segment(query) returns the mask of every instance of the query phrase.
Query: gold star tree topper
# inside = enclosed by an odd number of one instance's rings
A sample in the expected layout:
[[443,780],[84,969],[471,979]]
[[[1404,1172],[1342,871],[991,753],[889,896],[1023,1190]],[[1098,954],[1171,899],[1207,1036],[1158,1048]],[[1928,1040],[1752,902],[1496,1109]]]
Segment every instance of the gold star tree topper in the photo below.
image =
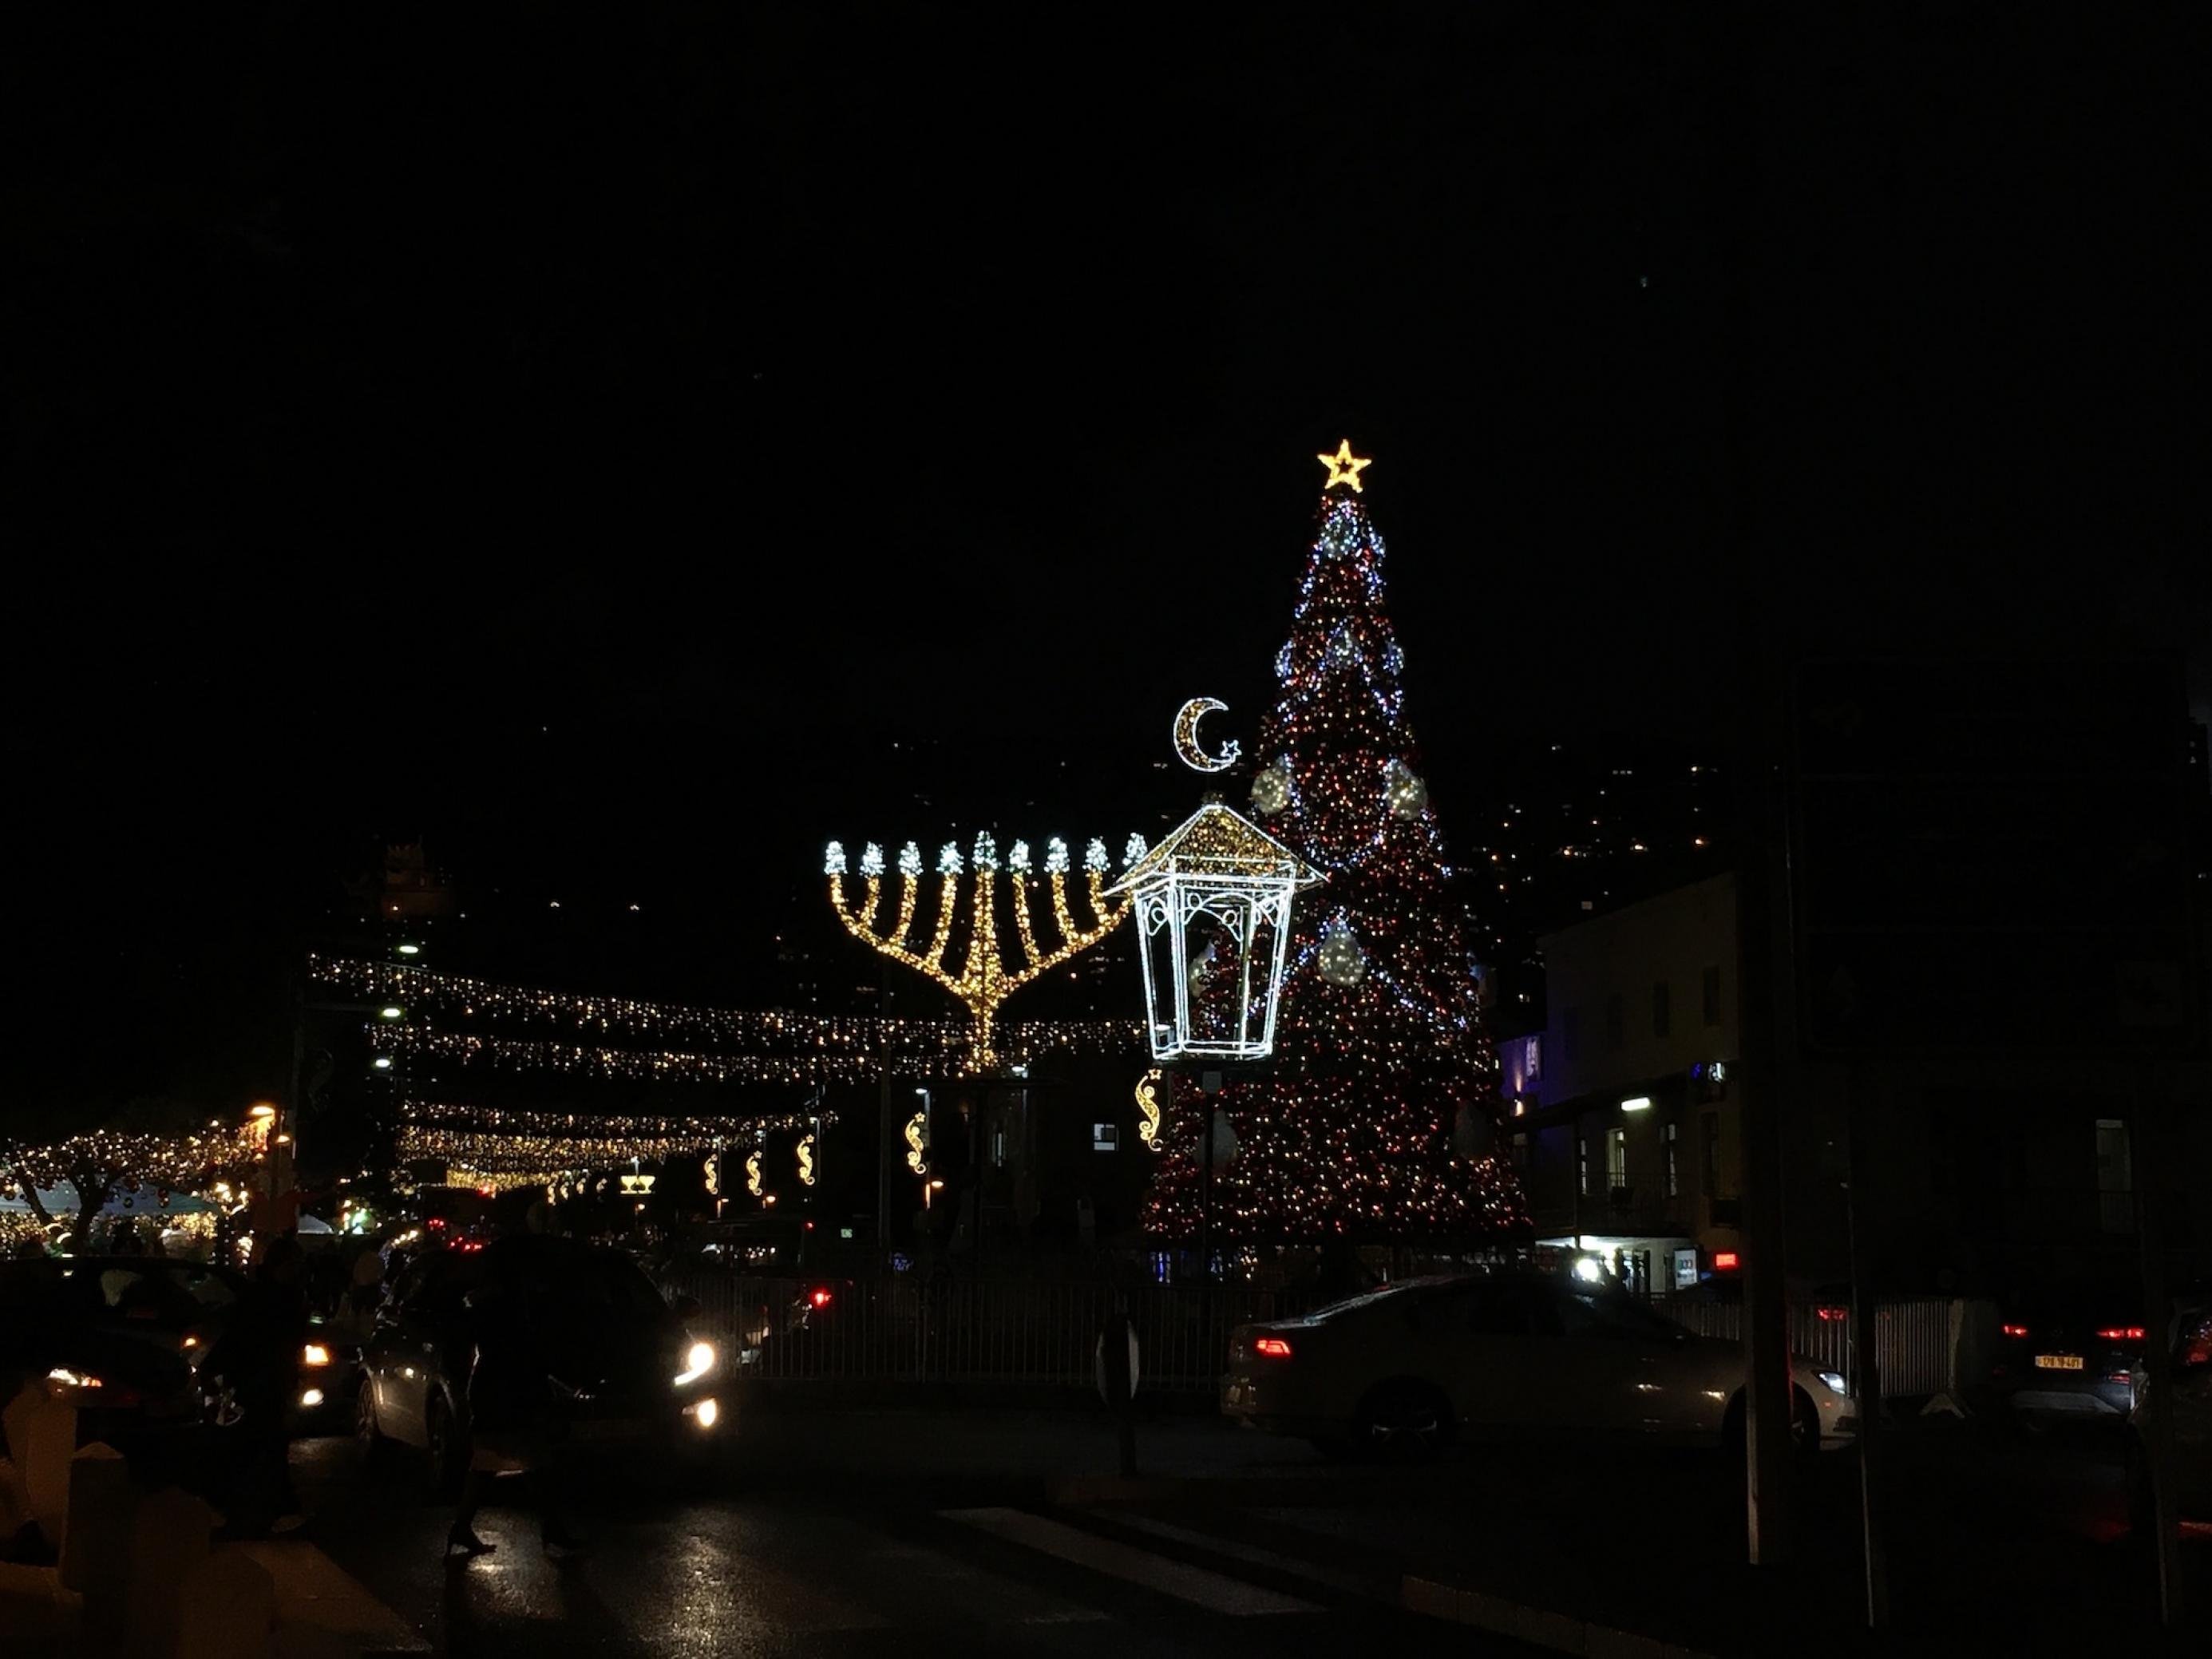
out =
[[1317,459],[1329,470],[1323,490],[1346,483],[1354,493],[1363,493],[1363,487],[1359,477],[1360,471],[1372,464],[1371,459],[1354,457],[1346,438],[1334,455],[1324,453],[1316,456]]

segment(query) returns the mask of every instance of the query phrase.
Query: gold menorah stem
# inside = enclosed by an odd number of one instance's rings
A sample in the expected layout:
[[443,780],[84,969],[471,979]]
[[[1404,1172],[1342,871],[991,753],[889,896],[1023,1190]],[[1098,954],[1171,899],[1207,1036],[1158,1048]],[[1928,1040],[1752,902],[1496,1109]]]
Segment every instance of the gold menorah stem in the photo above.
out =
[[[974,1027],[969,1071],[980,1072],[997,1067],[994,1033],[998,1007],[1015,991],[1103,939],[1127,915],[1127,902],[1115,903],[1106,896],[1103,848],[1088,861],[1085,883],[1092,925],[1078,926],[1070,908],[1064,850],[1055,842],[1054,861],[1045,878],[1060,937],[1056,945],[1041,951],[1035,934],[1033,878],[1018,864],[1025,862],[1025,848],[1017,846],[1017,867],[1005,872],[1014,886],[1011,903],[1021,949],[1021,967],[1010,970],[1003,961],[997,921],[995,851],[987,837],[978,837],[976,868],[963,873],[956,849],[948,846],[940,861],[938,915],[928,949],[917,949],[912,937],[922,878],[918,851],[910,845],[901,858],[896,917],[887,928],[879,925],[884,885],[880,850],[872,847],[863,864],[864,888],[856,903],[848,901],[842,850],[833,849],[828,869],[832,903],[847,930],[880,953],[926,975],[952,994],[969,1010]],[[963,958],[956,970],[945,961],[965,885],[969,925]]]

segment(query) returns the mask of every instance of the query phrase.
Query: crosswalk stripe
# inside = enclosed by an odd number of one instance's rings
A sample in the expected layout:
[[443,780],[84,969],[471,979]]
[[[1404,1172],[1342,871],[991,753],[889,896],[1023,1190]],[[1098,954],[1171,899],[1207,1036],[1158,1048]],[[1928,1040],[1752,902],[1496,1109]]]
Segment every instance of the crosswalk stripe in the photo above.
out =
[[1358,1577],[1238,1540],[1132,1513],[1119,1513],[1111,1517],[1115,1525],[1151,1534],[1168,1541],[1192,1546],[1221,1556],[1307,1578],[1344,1592],[1364,1593],[1368,1587]]
[[1082,1567],[1129,1582],[1219,1613],[1243,1616],[1318,1611],[1314,1604],[1099,1536],[1049,1519],[1011,1508],[995,1507],[940,1511],[943,1517]]

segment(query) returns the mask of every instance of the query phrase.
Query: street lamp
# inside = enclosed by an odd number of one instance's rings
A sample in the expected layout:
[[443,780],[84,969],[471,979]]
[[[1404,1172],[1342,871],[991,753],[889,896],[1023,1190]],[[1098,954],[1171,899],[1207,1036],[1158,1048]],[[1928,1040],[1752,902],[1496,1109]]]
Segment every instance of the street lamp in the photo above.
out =
[[1264,1059],[1273,1052],[1279,994],[1285,964],[1293,894],[1325,878],[1289,848],[1225,805],[1210,802],[1130,868],[1109,895],[1128,894],[1134,903],[1152,1056],[1164,1063],[1191,1056],[1244,1061]]

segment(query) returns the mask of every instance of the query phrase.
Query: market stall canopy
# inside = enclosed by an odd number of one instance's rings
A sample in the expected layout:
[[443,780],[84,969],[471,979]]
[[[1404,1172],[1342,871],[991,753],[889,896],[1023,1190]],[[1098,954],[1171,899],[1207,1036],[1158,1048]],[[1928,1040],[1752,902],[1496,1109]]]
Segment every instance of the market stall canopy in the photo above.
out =
[[[166,1216],[210,1212],[216,1207],[209,1200],[188,1193],[170,1192],[165,1201],[157,1188],[142,1187],[112,1193],[100,1212],[105,1215]],[[51,1188],[39,1188],[40,1203],[49,1214],[77,1213],[82,1200],[73,1183],[62,1182]],[[33,1207],[25,1198],[15,1196],[0,1199],[0,1213],[29,1213]]]

